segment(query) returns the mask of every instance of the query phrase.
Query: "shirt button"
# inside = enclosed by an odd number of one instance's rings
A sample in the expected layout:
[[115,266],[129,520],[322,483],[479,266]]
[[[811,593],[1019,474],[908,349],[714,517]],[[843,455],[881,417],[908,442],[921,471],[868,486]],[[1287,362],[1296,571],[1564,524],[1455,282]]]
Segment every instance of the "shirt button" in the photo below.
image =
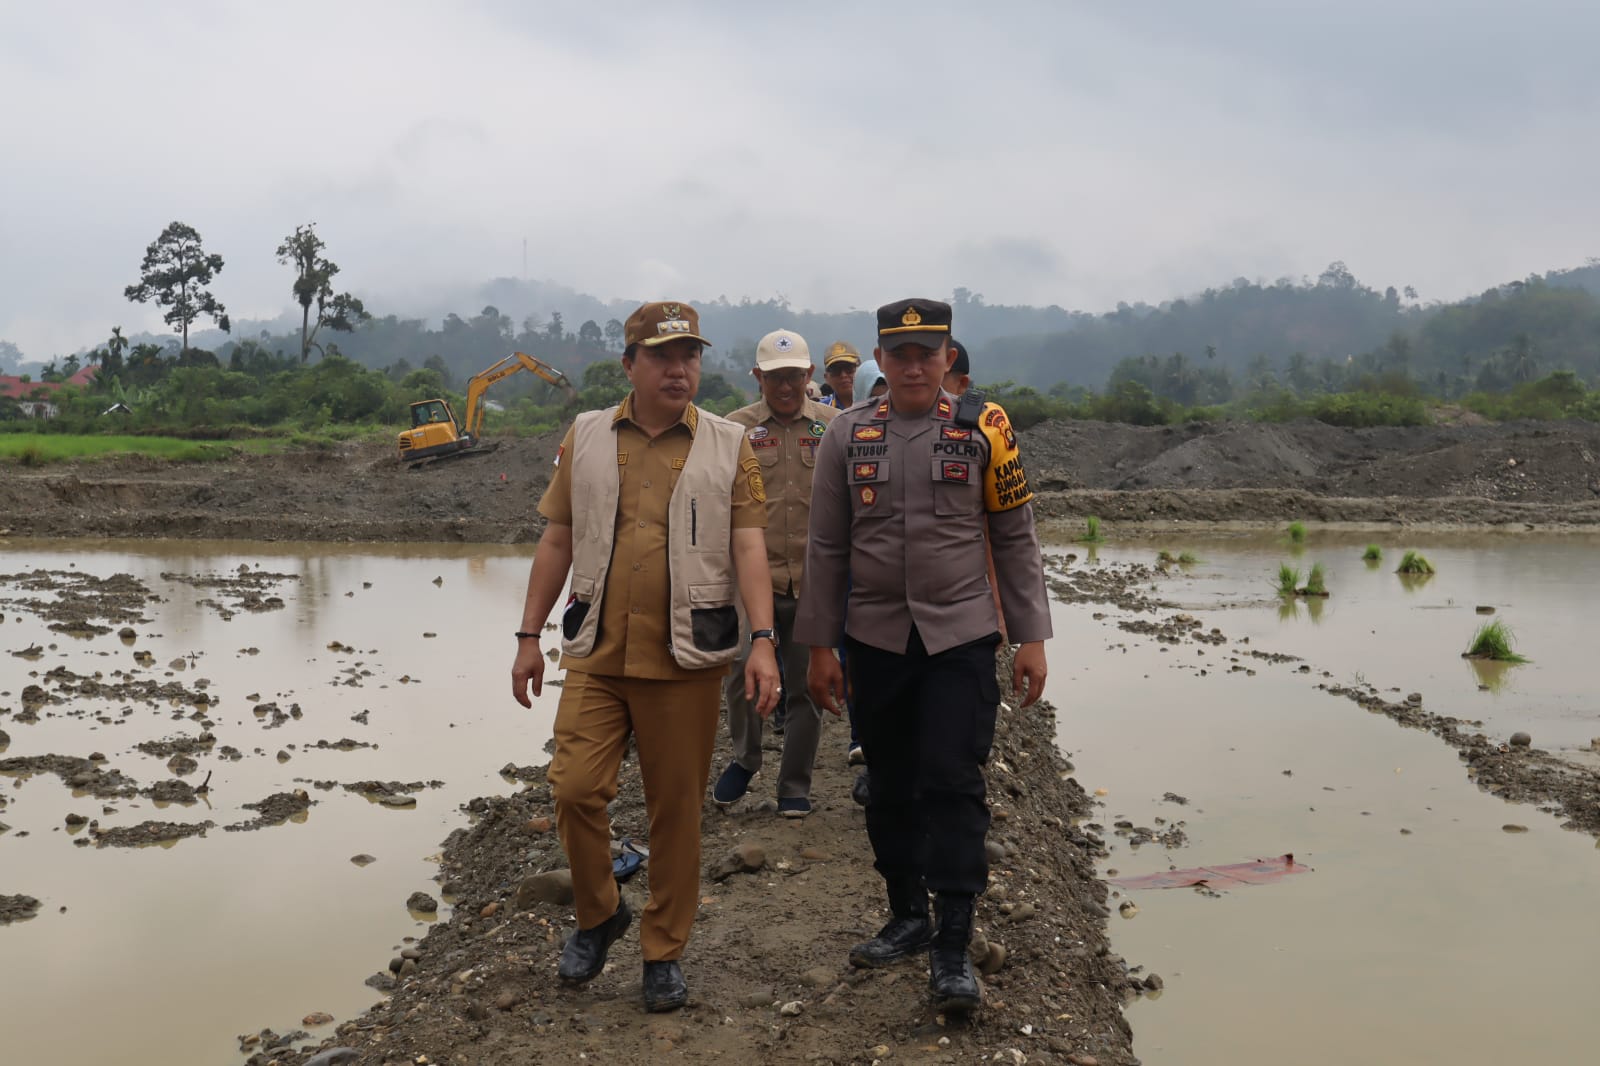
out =
[[634,607],[630,610],[632,614],[636,615],[640,613],[640,609],[638,607]]
[[638,571],[642,569],[641,564],[635,563],[632,568],[634,571]]
[[638,523],[638,527],[642,528],[646,526],[646,522],[641,519]]
[[644,481],[642,487],[647,489],[651,487],[651,482],[647,480],[648,481]]

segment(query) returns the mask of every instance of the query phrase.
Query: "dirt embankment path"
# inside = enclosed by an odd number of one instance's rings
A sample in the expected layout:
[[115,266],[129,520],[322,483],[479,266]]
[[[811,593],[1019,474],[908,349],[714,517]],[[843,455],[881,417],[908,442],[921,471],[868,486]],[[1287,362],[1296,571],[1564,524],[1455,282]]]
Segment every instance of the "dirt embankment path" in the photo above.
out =
[[[669,1061],[866,1063],[890,1061],[1133,1064],[1124,1000],[1161,985],[1111,953],[1106,934],[1107,890],[1093,869],[1103,842],[1072,822],[1093,817],[1093,805],[1055,749],[1055,713],[1043,703],[1026,711],[1003,708],[987,773],[995,823],[990,833],[992,884],[977,907],[987,1005],[971,1022],[936,1015],[927,999],[925,958],[880,970],[855,970],[845,961],[849,946],[874,934],[888,918],[859,808],[848,797],[855,772],[838,749],[823,752],[813,781],[817,812],[798,822],[777,817],[765,773],[728,815],[706,803],[701,908],[684,964],[691,1000],[682,1012],[651,1016],[642,1009],[637,925],[613,948],[606,972],[582,989],[565,988],[554,977],[562,943],[570,928],[570,883],[560,879],[565,860],[552,829],[550,791],[537,767],[517,770],[531,785],[511,796],[473,800],[474,823],[447,839],[440,878],[451,913],[368,983],[393,995],[310,1051],[303,1035],[258,1034],[247,1038],[252,1064],[305,1064],[319,1053],[347,1047],[353,1064],[496,1064],[591,1061],[637,1066]],[[616,839],[648,840],[637,762],[626,760],[611,812]],[[648,864],[623,889],[638,914],[648,885]],[[1001,663],[1002,691],[1009,691],[1009,662]],[[714,768],[730,758],[724,735]]]
[[[1159,523],[1274,522],[1292,519],[1369,524],[1523,524],[1542,526],[1600,525],[1600,426],[1564,423],[1346,430],[1315,423],[1284,425],[1232,424],[1148,428],[1109,424],[1046,422],[1022,434],[1024,454],[1044,516],[1073,517],[1094,513],[1109,521]],[[505,441],[495,453],[409,471],[399,465],[386,445],[369,443],[328,450],[191,465],[128,457],[44,468],[0,467],[0,527],[13,536],[179,538],[317,541],[522,543],[537,538],[537,508],[561,434],[553,433],[537,438]]]

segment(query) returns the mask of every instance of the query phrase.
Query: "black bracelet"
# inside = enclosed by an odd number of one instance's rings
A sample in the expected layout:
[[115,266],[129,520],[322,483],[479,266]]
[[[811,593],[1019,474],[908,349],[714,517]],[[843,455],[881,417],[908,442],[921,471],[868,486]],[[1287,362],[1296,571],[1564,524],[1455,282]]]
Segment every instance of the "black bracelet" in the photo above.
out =
[[513,634],[518,639],[533,639],[537,640],[540,639],[540,634],[536,632],[530,632],[518,631]]

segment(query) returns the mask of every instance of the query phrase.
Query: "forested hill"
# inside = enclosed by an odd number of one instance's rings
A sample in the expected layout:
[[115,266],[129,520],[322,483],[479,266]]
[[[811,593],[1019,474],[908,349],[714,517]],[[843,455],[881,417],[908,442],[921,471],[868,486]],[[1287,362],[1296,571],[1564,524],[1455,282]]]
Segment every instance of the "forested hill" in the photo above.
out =
[[[1600,261],[1582,267],[1514,281],[1455,303],[1421,303],[1409,289],[1368,287],[1337,262],[1317,277],[1264,283],[1244,280],[1158,305],[1124,304],[1105,312],[994,305],[967,289],[955,290],[956,334],[972,346],[977,377],[986,382],[1010,381],[1039,388],[1102,387],[1131,379],[1178,403],[1219,403],[1267,380],[1304,392],[1352,387],[1364,378],[1410,379],[1437,396],[1506,387],[1556,369],[1571,369],[1590,382],[1600,376]],[[372,367],[436,367],[457,383],[515,349],[527,350],[573,373],[620,350],[621,322],[633,305],[620,301],[605,302],[553,284],[500,279],[458,299],[486,301],[476,309],[429,319],[386,314],[380,299],[368,301],[377,316],[352,332],[328,336],[344,355]],[[869,351],[874,334],[870,307],[827,313],[796,310],[781,299],[734,302],[721,298],[698,301],[704,331],[717,342],[710,366],[742,372],[751,363],[755,341],[771,328],[793,328],[807,337],[817,354],[833,340],[846,339]],[[298,336],[281,323],[240,323],[231,337],[212,331],[195,334],[193,341],[226,362],[237,345],[298,354]]]

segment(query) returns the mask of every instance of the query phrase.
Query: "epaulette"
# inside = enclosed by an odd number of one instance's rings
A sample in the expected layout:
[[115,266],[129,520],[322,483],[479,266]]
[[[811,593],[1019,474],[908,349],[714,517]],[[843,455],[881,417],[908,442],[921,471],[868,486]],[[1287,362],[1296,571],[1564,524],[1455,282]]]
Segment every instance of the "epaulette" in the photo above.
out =
[[960,426],[971,428],[979,426],[986,399],[985,393],[981,389],[971,388],[959,398],[953,420]]

